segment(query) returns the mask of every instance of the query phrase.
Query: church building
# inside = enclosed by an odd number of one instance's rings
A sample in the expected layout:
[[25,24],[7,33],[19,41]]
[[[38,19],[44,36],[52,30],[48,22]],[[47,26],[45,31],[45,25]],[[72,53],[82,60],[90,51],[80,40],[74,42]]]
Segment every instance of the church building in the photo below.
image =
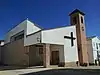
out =
[[63,27],[48,29],[44,29],[40,27],[36,24],[32,22],[27,19],[20,23],[9,31],[8,32],[6,35],[5,39],[5,43],[1,48],[2,52],[1,56],[1,60],[3,64],[8,65],[26,66],[37,66],[42,65],[45,67],[49,67],[50,65],[67,66],[77,66],[77,64],[82,65],[86,65],[89,63],[88,60],[88,56],[86,35],[85,28],[84,13],[77,9],[75,10],[69,14],[70,18],[70,24],[72,25]]

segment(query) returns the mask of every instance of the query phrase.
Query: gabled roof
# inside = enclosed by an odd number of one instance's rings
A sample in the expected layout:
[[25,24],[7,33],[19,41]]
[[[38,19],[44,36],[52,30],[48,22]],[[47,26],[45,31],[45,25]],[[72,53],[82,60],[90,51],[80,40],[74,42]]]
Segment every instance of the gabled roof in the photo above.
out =
[[72,14],[79,13],[83,15],[85,15],[85,13],[84,13],[78,9],[76,9],[68,15],[71,16]]

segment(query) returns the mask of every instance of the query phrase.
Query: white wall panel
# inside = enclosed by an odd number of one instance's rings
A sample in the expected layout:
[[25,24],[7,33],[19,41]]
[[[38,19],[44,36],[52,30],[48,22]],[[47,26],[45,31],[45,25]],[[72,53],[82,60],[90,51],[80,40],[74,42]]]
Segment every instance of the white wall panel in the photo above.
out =
[[42,30],[33,23],[29,21],[27,21],[27,31],[26,35],[28,35],[36,32],[40,30]]
[[[56,44],[60,45],[64,45],[64,49],[61,51],[60,49],[60,62],[74,62],[78,61],[78,57],[77,46],[76,30],[75,26],[68,26],[70,27],[65,27],[53,29],[47,30],[42,31],[42,43]],[[71,40],[66,38],[65,40],[64,36],[69,36],[70,38],[71,34],[69,33],[73,32],[73,35],[76,39],[74,41],[74,45],[75,46],[71,47]]]
[[65,36],[71,36],[70,33],[71,32],[73,32],[73,36],[76,36],[76,31],[75,26],[68,26],[70,27],[65,27],[53,29],[47,30],[42,31],[42,43],[58,44],[63,45],[64,45],[64,40],[65,42],[64,37]]
[[[30,45],[36,43],[36,37],[39,35],[40,36],[38,33],[36,34],[33,33],[40,31],[41,29],[35,25],[33,25],[35,24],[29,21],[30,20],[26,20],[22,22],[18,25],[9,31],[6,35],[5,40],[5,44],[10,42],[10,40],[11,36],[12,36],[24,30],[24,45],[27,46],[25,45]],[[26,38],[27,35],[31,35],[29,34],[35,34],[31,36],[29,36]],[[30,41],[31,40],[33,41]],[[32,44],[32,42],[33,42],[33,43]]]
[[26,32],[27,20],[24,21],[15,27],[6,34],[5,39],[5,44],[10,42],[10,40],[11,36],[12,36],[24,30],[24,32]]
[[77,44],[75,39],[74,41],[74,46],[71,46],[71,40],[67,39],[65,39],[64,46],[64,52],[65,58],[65,62],[74,62],[78,61],[78,57]]
[[24,42],[24,46],[32,45],[35,44],[40,43],[40,40],[39,40],[41,37],[40,38],[41,32],[38,32],[34,34],[29,36],[25,37]]

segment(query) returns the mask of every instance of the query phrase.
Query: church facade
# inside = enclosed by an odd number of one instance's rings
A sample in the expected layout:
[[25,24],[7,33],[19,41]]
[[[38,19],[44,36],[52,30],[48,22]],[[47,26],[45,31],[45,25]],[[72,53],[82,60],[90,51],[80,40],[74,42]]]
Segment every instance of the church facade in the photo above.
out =
[[88,56],[86,35],[85,28],[84,16],[85,14],[77,9],[68,15],[70,15],[70,21],[71,25],[69,26],[62,27],[50,29],[47,30],[43,29],[37,25],[38,24],[33,23],[27,19],[28,20],[25,20],[13,28],[6,34],[5,43],[6,44],[1,47],[2,52],[1,59],[2,63],[6,65],[17,65],[24,66],[22,65],[29,66],[33,66],[42,65],[45,67],[49,67],[50,65],[67,66],[77,66],[78,64],[81,65],[86,65],[89,63],[88,60]]

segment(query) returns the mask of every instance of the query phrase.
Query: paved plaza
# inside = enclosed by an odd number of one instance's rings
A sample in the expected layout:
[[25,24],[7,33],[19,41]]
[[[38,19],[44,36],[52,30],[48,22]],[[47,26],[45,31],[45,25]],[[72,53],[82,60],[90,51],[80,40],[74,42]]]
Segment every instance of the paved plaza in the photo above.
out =
[[16,69],[12,68],[12,70],[10,66],[10,69],[6,69],[2,68],[4,69],[1,68],[0,75],[17,75],[21,74],[26,75],[56,75],[54,74],[61,75],[100,75],[100,67],[99,66],[95,66],[83,67],[60,67],[52,66],[54,67],[47,68],[39,67],[35,67],[21,68],[17,69],[19,68]]

